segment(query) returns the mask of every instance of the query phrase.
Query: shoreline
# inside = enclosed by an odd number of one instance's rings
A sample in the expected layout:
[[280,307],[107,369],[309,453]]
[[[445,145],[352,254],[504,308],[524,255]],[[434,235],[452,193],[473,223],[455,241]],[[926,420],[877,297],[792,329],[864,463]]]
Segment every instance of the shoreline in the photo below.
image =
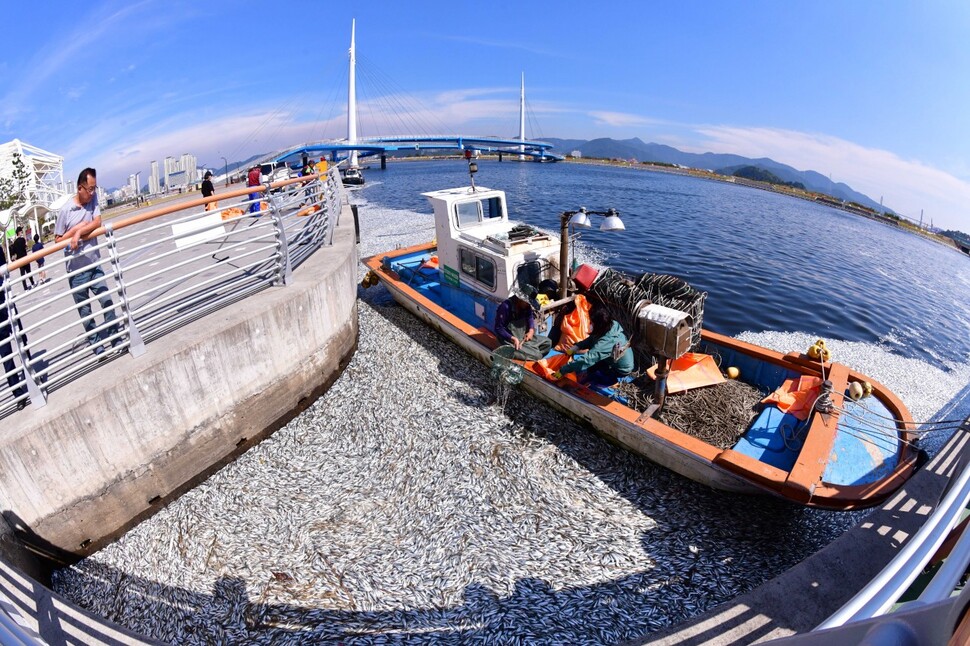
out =
[[[778,185],[730,176],[726,176],[700,169],[674,167],[648,162],[615,161],[590,158],[569,158],[555,163],[597,166],[610,166],[652,172],[672,174],[762,190],[806,201],[868,219],[921,237],[949,248],[965,256],[970,256],[970,252],[964,252],[952,238],[923,230],[905,220],[900,221],[846,205],[838,205],[817,199],[815,195],[825,195],[809,192],[802,192],[794,189],[788,190]],[[429,156],[388,157],[387,162],[408,162],[454,160],[465,159],[460,155],[434,155]],[[498,154],[481,154],[477,159],[498,160]]]

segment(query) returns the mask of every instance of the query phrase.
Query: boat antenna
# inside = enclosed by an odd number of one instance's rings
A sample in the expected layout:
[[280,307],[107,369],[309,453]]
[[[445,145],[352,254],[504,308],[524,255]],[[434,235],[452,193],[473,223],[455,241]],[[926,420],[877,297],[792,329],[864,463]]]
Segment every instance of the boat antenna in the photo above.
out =
[[465,160],[468,160],[468,169],[470,177],[472,193],[476,191],[476,188],[474,182],[474,175],[478,171],[477,164],[472,158],[472,150],[467,147],[464,151]]

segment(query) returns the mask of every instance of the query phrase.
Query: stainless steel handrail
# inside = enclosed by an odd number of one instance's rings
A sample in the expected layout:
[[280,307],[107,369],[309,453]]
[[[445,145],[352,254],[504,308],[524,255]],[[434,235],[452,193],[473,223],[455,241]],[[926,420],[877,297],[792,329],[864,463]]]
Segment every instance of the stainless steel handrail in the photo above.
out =
[[[87,239],[96,238],[100,259],[92,265],[68,272],[69,254],[57,254],[68,242],[54,243],[42,251],[0,267],[3,308],[8,320],[0,320],[0,417],[28,403],[35,407],[45,406],[50,393],[105,360],[127,352],[136,357],[145,351],[145,340],[153,340],[201,316],[268,287],[288,284],[291,271],[320,247],[331,244],[344,196],[338,168],[331,168],[330,172],[228,191],[210,198],[191,200],[105,223]],[[44,258],[48,281],[27,292],[14,288],[22,279],[16,270]],[[68,283],[93,267],[99,267],[104,277],[71,287]],[[114,320],[105,320],[100,303],[110,297]],[[22,280],[37,280],[42,269],[34,266]],[[88,287],[102,282],[107,290],[92,296]],[[204,208],[215,201],[219,205],[208,212]],[[82,318],[78,308],[90,308]]]
[[[961,472],[952,476],[949,490],[937,508],[892,561],[857,594],[814,630],[823,630],[883,615],[895,605],[917,577],[921,574],[960,519],[962,513],[970,503],[970,463],[964,464]],[[959,578],[965,573],[970,562],[970,533],[964,532],[953,551],[917,600],[900,608],[911,608],[916,604],[930,604],[946,599],[952,594]]]

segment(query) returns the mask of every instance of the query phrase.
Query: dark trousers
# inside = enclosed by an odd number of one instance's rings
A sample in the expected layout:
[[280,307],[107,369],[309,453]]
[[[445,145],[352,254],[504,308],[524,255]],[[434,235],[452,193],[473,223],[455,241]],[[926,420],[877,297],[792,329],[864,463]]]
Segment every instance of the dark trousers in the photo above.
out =
[[612,386],[624,375],[615,370],[615,362],[609,357],[598,362],[588,369],[586,373],[586,383],[602,386]]
[[[0,355],[3,359],[2,364],[4,372],[8,373],[6,379],[14,397],[19,397],[27,393],[26,389],[23,385],[23,372],[16,370],[16,365],[13,359],[13,350],[10,338],[13,332],[8,316],[7,306],[3,297],[3,289],[0,285]],[[26,345],[26,336],[21,333],[21,341]]]
[[104,279],[103,270],[98,266],[93,266],[92,268],[69,277],[69,284],[72,290],[80,288],[72,294],[84,327],[88,334],[88,345],[96,345],[103,339],[111,336],[119,330],[116,324],[98,333],[92,333],[97,325],[92,317],[91,303],[81,303],[87,300],[89,294],[97,296],[102,309],[105,323],[111,323],[117,318],[110,295],[99,296],[109,291]]
[[[22,277],[22,283],[25,291],[28,289],[26,279],[23,279],[30,271],[30,265],[28,264],[20,267],[20,273]],[[30,276],[29,278],[31,286],[35,286],[35,281],[33,276]]]

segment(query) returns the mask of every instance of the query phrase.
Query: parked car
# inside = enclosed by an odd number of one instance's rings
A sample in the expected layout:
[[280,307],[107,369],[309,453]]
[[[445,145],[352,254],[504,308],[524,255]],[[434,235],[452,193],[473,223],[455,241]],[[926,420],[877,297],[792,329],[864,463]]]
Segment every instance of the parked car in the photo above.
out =
[[279,181],[288,179],[292,176],[289,167],[283,162],[268,162],[260,165],[260,179],[261,183],[266,183]]

